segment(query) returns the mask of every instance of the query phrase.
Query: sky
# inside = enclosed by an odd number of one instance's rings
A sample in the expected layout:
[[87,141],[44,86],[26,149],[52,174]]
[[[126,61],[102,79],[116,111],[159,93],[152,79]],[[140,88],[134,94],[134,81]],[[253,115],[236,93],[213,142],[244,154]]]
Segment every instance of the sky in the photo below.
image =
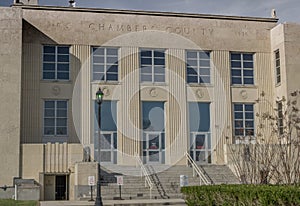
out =
[[[182,12],[187,13],[213,14],[224,15],[242,16],[265,17],[271,17],[271,9],[275,9],[280,22],[293,22],[300,23],[300,0],[76,0],[76,6],[79,7],[104,8],[121,9],[141,10],[156,11]],[[68,6],[68,0],[39,0],[39,5],[64,6]],[[8,6],[12,4],[13,0],[0,0],[0,6]]]

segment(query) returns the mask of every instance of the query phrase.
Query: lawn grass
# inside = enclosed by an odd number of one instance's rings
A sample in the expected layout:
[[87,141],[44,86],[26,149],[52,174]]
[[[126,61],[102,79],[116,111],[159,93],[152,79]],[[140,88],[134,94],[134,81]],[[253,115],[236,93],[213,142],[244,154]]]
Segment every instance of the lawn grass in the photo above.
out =
[[0,206],[38,206],[38,201],[18,201],[10,199],[0,199]]

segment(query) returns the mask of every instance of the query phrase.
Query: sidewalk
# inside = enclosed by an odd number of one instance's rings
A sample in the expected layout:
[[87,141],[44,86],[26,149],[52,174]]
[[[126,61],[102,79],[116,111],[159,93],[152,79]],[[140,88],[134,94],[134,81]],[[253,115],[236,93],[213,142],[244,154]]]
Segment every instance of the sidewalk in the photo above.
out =
[[[103,200],[103,204],[106,206],[126,206],[131,205],[135,206],[150,205],[154,206],[155,205],[173,205],[182,206],[186,205],[184,200],[182,199],[136,199],[134,200]],[[95,202],[83,201],[41,201],[39,206],[90,206],[95,204]]]

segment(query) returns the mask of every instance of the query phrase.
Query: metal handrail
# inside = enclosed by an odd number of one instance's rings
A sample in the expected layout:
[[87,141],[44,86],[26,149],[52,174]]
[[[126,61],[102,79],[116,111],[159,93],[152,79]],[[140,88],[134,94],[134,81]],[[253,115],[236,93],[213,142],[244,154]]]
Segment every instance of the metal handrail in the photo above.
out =
[[136,161],[140,167],[141,169],[141,177],[144,176],[145,178],[145,186],[146,188],[148,184],[150,191],[150,199],[152,199],[152,193],[153,185],[154,185],[150,177],[150,175],[147,170],[138,154],[135,154]]
[[189,162],[193,169],[193,176],[195,176],[195,172],[194,174],[195,170],[197,174],[200,179],[200,185],[202,185],[202,181],[205,185],[210,185],[211,183],[207,178],[205,175],[200,169],[196,163],[191,157],[188,153],[189,152],[185,152],[184,154],[186,157],[188,162]]

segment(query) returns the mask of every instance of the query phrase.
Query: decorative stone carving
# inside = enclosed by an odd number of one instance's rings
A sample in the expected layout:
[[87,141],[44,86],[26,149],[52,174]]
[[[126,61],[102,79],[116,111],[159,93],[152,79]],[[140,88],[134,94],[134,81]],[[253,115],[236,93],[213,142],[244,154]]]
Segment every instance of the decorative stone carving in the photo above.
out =
[[61,88],[58,86],[53,86],[52,89],[52,94],[56,96],[58,96],[61,92]]
[[103,87],[102,92],[103,90],[104,96],[109,96],[110,94],[110,89],[106,87]]
[[157,97],[158,95],[157,89],[155,88],[151,88],[149,92],[149,95],[152,97]]
[[203,98],[204,97],[204,93],[201,89],[197,89],[196,91],[196,95],[200,98]]
[[240,95],[243,99],[247,99],[248,98],[248,94],[246,90],[242,90],[240,93]]

